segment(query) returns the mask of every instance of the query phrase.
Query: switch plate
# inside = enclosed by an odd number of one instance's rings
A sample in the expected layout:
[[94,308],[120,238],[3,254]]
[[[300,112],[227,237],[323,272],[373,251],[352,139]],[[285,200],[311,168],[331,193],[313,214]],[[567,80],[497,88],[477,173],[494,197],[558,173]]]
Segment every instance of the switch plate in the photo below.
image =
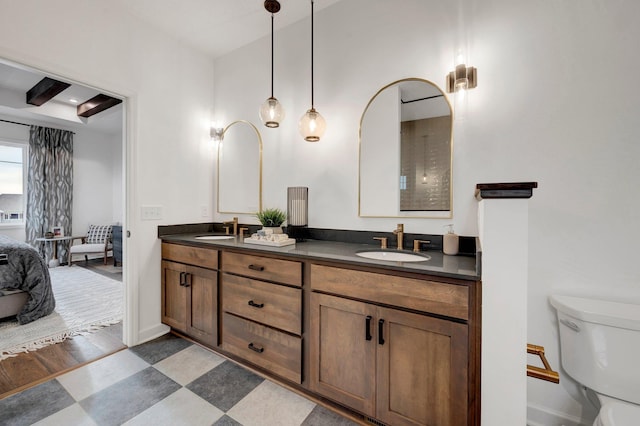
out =
[[163,213],[163,207],[160,205],[142,205],[141,208],[141,220],[161,220]]

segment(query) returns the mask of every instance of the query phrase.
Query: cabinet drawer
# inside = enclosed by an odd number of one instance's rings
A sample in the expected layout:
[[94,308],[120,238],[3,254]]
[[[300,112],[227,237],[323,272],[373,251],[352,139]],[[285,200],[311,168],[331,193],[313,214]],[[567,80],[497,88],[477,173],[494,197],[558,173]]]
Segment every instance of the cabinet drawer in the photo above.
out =
[[223,317],[222,346],[223,349],[248,361],[296,383],[301,383],[301,338],[293,336],[229,314],[224,312]]
[[225,273],[222,277],[222,292],[223,310],[294,334],[301,335],[301,320],[302,298],[301,289],[268,283]]
[[218,269],[218,251],[214,249],[196,247],[167,243],[162,243],[162,258],[167,260],[194,265],[211,269]]
[[301,286],[302,280],[302,266],[301,262],[283,260],[266,257],[234,253],[222,252],[222,267],[223,271],[261,279],[273,281],[296,286]]
[[311,289],[344,296],[436,314],[465,320],[469,320],[469,288],[465,286],[426,280],[421,280],[326,266],[318,265],[311,265]]

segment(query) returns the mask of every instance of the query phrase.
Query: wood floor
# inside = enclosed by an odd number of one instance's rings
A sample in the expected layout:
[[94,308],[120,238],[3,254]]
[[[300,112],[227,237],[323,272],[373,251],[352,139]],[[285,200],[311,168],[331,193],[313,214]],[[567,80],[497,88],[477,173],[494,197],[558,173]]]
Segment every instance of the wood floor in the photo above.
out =
[[77,336],[60,343],[43,348],[33,352],[26,353],[0,361],[0,399],[49,380],[57,376],[113,353],[126,348],[121,339],[122,333],[121,323],[90,334]]

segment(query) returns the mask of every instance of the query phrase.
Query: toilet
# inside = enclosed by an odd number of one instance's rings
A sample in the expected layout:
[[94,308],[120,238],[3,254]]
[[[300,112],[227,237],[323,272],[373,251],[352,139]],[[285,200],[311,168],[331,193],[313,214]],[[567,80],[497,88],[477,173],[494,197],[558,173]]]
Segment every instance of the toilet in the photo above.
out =
[[596,394],[601,405],[598,416],[593,426],[636,426],[640,424],[640,369],[638,365],[640,358],[640,304],[632,304],[570,296],[552,295],[549,302],[556,310],[559,325],[562,367],[575,380]]

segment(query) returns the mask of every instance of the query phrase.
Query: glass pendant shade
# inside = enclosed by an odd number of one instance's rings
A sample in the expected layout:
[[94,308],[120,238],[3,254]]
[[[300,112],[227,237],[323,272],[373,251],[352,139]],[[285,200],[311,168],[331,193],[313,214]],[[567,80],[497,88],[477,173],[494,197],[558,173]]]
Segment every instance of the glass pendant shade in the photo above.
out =
[[266,125],[264,126],[271,128],[275,128],[279,127],[280,122],[284,121],[285,113],[284,109],[281,103],[274,97],[269,97],[261,106],[259,113],[261,121]]
[[301,118],[299,122],[299,130],[301,134],[307,142],[318,142],[323,135],[326,129],[326,123],[323,117],[313,108],[313,107],[305,113]]

